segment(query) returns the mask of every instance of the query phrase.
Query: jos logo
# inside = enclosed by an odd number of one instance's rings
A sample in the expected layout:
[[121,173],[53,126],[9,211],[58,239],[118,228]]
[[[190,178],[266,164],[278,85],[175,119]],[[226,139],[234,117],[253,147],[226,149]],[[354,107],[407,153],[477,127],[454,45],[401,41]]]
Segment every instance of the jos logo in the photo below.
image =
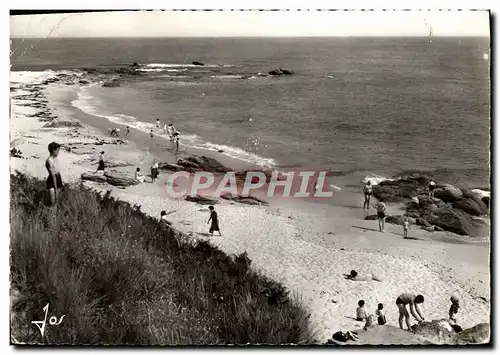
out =
[[[39,329],[42,336],[43,337],[45,331],[48,313],[49,303],[47,303],[47,304],[43,309],[45,312],[45,317],[43,321],[32,321],[31,323],[36,325]],[[56,316],[51,316],[49,320],[49,324],[52,325],[60,325],[62,322],[65,315],[64,315],[58,320]]]

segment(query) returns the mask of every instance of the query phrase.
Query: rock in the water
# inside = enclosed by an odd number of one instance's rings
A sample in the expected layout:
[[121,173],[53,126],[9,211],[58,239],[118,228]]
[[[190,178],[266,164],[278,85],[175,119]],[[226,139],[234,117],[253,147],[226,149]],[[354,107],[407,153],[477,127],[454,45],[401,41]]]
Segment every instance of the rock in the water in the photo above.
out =
[[82,126],[79,122],[73,121],[53,121],[49,123],[48,123],[43,126],[43,128],[59,128],[78,127],[82,127]]
[[398,225],[403,225],[403,216],[399,215],[395,216],[387,216],[385,220],[385,222]]
[[294,74],[293,70],[292,70],[277,68],[278,69],[274,69],[268,72],[269,75],[279,76],[284,75],[292,75]]
[[218,200],[213,198],[208,197],[199,195],[193,196],[188,195],[188,196],[185,197],[185,200],[191,202],[195,202],[199,204],[208,205],[213,205],[218,203]]
[[490,325],[487,323],[480,323],[473,327],[468,329],[466,329],[459,333],[457,340],[457,344],[472,344],[485,343],[489,342],[490,338]]
[[120,187],[124,187],[131,186],[139,184],[139,181],[134,178],[132,178],[117,174],[109,172],[105,172],[104,176],[106,177],[108,183],[114,186]]
[[443,201],[446,202],[453,202],[463,197],[463,195],[462,191],[454,186],[449,184],[445,184],[435,189],[434,193],[434,197],[438,198]]
[[101,183],[107,183],[107,179],[104,175],[98,174],[87,173],[83,173],[82,175],[81,173],[81,179],[87,181],[91,181]]
[[456,201],[452,204],[454,208],[459,209],[467,213],[475,216],[479,216],[487,214],[488,210],[487,206],[483,202],[482,200],[475,196],[473,197],[467,197],[460,199]]
[[192,64],[196,66],[204,66],[205,64],[199,61],[192,61]]

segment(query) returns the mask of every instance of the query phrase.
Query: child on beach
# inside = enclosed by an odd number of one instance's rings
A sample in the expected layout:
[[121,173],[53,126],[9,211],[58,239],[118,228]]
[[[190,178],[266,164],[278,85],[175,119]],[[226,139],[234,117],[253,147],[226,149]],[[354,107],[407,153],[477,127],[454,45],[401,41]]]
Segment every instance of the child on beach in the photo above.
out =
[[105,169],[104,156],[105,151],[101,151],[100,155],[97,169],[95,173],[99,173],[97,172],[104,174]]
[[207,224],[211,222],[211,226],[209,230],[209,234],[212,235],[214,231],[218,231],[220,236],[221,234],[218,222],[218,216],[214,208],[214,206],[209,206],[210,213],[210,217],[208,221],[207,220]]
[[404,235],[404,239],[407,239],[408,237],[408,231],[410,227],[410,222],[407,214],[404,215],[403,223]]
[[456,314],[458,313],[459,305],[459,298],[456,296],[451,296],[450,300],[452,304],[449,310],[449,319],[455,323],[456,323]]
[[382,199],[381,198],[379,202],[376,206],[378,223],[379,223],[379,231],[383,233],[384,232],[385,224],[385,218],[386,206]]
[[47,189],[51,205],[55,205],[59,197],[60,191],[62,187],[62,180],[59,169],[58,164],[57,158],[60,150],[60,144],[55,142],[51,142],[48,146],[49,154],[50,154],[45,163],[45,166],[49,175],[46,181],[46,189]]
[[363,189],[365,201],[364,202],[363,209],[365,209],[369,208],[370,204],[370,198],[372,194],[373,189],[369,180]]
[[383,304],[381,303],[379,303],[377,309],[377,310],[375,313],[377,317],[377,320],[379,325],[382,325],[386,324],[386,318],[383,309]]
[[135,177],[135,179],[142,183],[145,181],[145,176],[142,175],[140,171],[140,170],[139,166],[136,170]]
[[358,302],[358,306],[359,306],[356,310],[356,320],[359,321],[363,321],[367,319],[367,316],[365,308],[364,309],[365,301],[363,300],[359,300]]
[[158,177],[159,173],[159,166],[158,162],[155,161],[151,167],[151,175],[152,183],[154,183],[156,178]]
[[419,309],[418,305],[424,303],[424,298],[421,294],[416,296],[412,294],[408,293],[402,293],[396,300],[396,305],[398,306],[399,316],[399,325],[402,330],[403,328],[403,319],[405,319],[409,331],[411,331],[410,316],[408,310],[406,306],[409,305],[410,311],[413,317],[419,322],[423,322],[424,320]]

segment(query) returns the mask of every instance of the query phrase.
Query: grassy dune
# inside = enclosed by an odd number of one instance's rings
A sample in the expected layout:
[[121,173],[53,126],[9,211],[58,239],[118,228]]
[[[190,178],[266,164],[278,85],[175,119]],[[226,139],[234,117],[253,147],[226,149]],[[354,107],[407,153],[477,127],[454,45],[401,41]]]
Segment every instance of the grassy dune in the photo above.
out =
[[[306,343],[312,341],[307,312],[301,306],[282,286],[253,271],[249,266],[251,262],[245,254],[231,258],[205,242],[192,243],[189,239],[125,203],[81,187],[65,187],[58,210],[44,206],[44,183],[19,174],[11,176],[11,285],[12,297],[11,336],[13,343],[82,344],[187,344]],[[31,321],[44,319],[43,307],[50,302],[48,317],[66,315],[59,326],[47,325],[43,339],[38,329]]]

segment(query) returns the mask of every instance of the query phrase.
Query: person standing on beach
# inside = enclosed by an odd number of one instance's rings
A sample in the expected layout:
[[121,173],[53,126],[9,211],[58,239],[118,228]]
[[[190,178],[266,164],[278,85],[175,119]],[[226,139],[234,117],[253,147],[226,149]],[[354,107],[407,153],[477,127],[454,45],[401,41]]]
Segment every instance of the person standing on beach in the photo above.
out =
[[150,131],[150,139],[153,139],[154,135],[154,133],[152,129]]
[[104,156],[105,152],[103,151],[101,151],[100,155],[97,169],[95,173],[101,172],[103,175],[105,170]]
[[128,126],[126,126],[127,132],[126,130],[126,134],[127,136],[130,132],[130,127]]
[[211,226],[209,230],[209,234],[212,235],[214,231],[218,231],[220,236],[221,234],[218,221],[218,217],[217,213],[214,208],[214,206],[210,205],[212,206],[209,206],[210,213],[210,217],[208,221],[207,220],[207,224],[211,222]]
[[432,180],[430,180],[428,184],[429,196],[429,198],[433,198],[434,196],[434,191],[436,187],[436,183]]
[[168,127],[166,122],[164,122],[163,131],[164,129],[164,134],[167,134],[168,132]]
[[176,148],[176,154],[179,150],[179,142],[180,136],[179,132],[175,132],[173,135],[174,139],[174,141]]
[[423,322],[424,320],[419,309],[418,305],[424,303],[424,297],[421,295],[416,296],[412,294],[408,293],[403,293],[397,298],[396,303],[398,307],[399,315],[399,325],[402,330],[403,328],[403,318],[405,319],[409,331],[411,331],[410,317],[406,306],[409,305],[410,311],[413,317],[419,322]]
[[154,183],[156,178],[158,177],[159,173],[159,166],[158,162],[155,161],[151,167],[151,175],[152,183]]
[[386,206],[382,199],[380,199],[378,204],[376,206],[378,223],[379,225],[379,231],[383,233],[384,232],[385,224],[385,219],[386,215],[385,214],[386,210]]
[[408,231],[410,227],[410,222],[407,214],[404,215],[403,223],[404,235],[404,239],[407,239],[408,237]]
[[55,205],[59,197],[60,191],[62,187],[62,180],[61,175],[59,169],[58,162],[57,158],[60,151],[60,144],[55,142],[51,142],[48,146],[49,156],[46,161],[45,166],[47,170],[49,175],[46,181],[46,186],[48,193],[51,205]]
[[370,205],[370,198],[372,194],[373,190],[372,186],[370,181],[368,181],[364,187],[364,189],[363,189],[365,201],[364,202],[363,209],[369,209]]
[[156,129],[159,129],[160,128],[160,124],[161,124],[159,119],[157,119],[156,122]]
[[456,296],[451,296],[450,300],[452,303],[452,304],[449,310],[449,319],[454,323],[456,323],[456,316],[458,312],[459,308],[459,298]]

